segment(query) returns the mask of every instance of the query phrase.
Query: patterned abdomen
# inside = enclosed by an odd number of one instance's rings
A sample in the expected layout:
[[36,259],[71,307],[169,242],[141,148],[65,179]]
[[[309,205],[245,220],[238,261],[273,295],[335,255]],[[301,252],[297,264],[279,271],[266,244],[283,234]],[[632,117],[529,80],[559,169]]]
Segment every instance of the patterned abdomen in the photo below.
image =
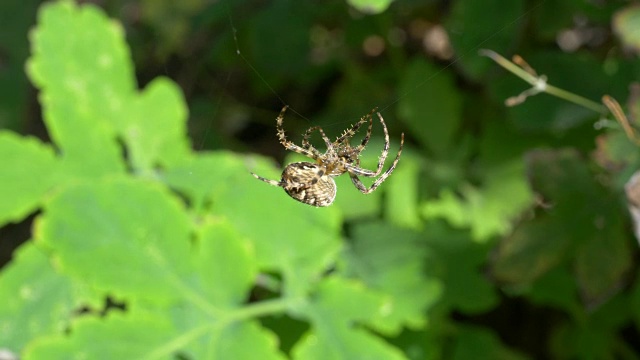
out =
[[282,174],[281,185],[289,196],[303,203],[314,206],[321,207],[328,206],[334,201],[336,194],[336,185],[333,178],[325,174],[324,168],[320,165],[308,162],[298,162],[287,165]]

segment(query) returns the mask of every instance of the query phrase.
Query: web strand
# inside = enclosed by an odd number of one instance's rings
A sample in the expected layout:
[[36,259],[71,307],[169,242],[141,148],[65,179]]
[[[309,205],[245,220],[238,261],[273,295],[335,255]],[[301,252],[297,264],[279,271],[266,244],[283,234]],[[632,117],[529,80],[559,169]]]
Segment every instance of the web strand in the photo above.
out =
[[[416,85],[400,94],[390,102],[380,108],[380,112],[382,112],[417,90],[437,76],[470,55],[475,54],[489,41],[515,24],[520,22],[526,16],[536,9],[543,5],[548,0],[541,0],[527,10],[476,45],[473,49],[466,52],[456,57],[450,63],[424,79]],[[237,36],[238,31],[234,24],[231,14],[230,5],[226,3],[228,19],[232,30],[236,53],[251,70],[264,84],[284,106],[288,105],[286,102],[261,74],[241,52]],[[290,107],[289,110],[307,121],[312,122],[309,119]]]

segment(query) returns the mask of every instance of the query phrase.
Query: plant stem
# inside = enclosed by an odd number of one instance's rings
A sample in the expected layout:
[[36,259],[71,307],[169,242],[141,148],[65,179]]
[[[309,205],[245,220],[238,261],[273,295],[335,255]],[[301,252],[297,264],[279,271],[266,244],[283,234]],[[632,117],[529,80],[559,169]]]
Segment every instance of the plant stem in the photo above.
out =
[[480,55],[489,57],[504,68],[540,90],[549,94],[576,104],[599,113],[603,115],[607,113],[607,108],[603,105],[557,87],[547,84],[543,77],[531,73],[514,63],[510,61],[493,51],[485,49],[480,49]]

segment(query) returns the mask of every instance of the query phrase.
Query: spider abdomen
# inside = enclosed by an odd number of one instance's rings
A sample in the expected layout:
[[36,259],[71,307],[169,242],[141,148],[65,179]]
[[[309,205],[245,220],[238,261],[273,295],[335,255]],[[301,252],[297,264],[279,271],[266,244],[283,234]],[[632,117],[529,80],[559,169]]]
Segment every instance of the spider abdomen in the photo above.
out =
[[299,162],[290,164],[284,169],[280,183],[289,196],[303,203],[314,206],[320,207],[329,206],[334,201],[336,194],[336,185],[333,179],[327,175],[324,167],[320,165],[308,162]]

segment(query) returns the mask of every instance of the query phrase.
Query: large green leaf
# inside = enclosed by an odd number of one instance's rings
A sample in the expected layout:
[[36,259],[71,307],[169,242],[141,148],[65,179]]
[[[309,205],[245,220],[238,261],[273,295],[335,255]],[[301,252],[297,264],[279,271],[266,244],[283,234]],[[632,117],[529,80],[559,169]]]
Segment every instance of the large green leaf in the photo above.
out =
[[167,320],[152,314],[131,310],[126,313],[112,312],[104,318],[89,316],[84,317],[76,321],[70,336],[58,335],[39,339],[29,346],[23,357],[28,360],[49,359],[68,359],[72,358],[105,359],[169,359],[168,353],[163,356],[155,356],[151,351],[162,346],[169,339],[173,331],[172,326]]
[[442,285],[437,279],[431,278],[425,274],[424,263],[428,256],[428,251],[420,241],[422,237],[420,233],[374,222],[361,224],[353,228],[353,242],[345,253],[345,268],[346,274],[360,278],[369,287],[390,296],[389,310],[381,320],[375,323],[377,330],[396,335],[404,325],[416,329],[425,325],[426,319],[422,314],[439,299],[442,291]]
[[503,345],[498,335],[487,329],[477,327],[465,326],[458,332],[453,354],[451,359],[458,360],[470,359],[487,360],[524,360],[529,358]]
[[[63,331],[68,324],[76,306],[80,306],[81,294],[86,293],[79,284],[72,282],[70,278],[60,275],[52,265],[48,256],[30,241],[18,249],[13,260],[0,274],[0,296],[3,300],[0,310],[0,342],[3,348],[10,349],[19,354],[25,345],[33,339],[49,333]],[[84,301],[89,300],[85,296]],[[82,305],[88,305],[85,301]]]
[[117,23],[111,21],[94,6],[78,7],[71,2],[65,1],[53,4],[45,4],[39,14],[39,25],[31,35],[32,55],[27,64],[27,70],[32,80],[41,90],[40,98],[44,111],[44,118],[51,137],[62,152],[63,160],[67,171],[83,176],[99,176],[124,170],[120,149],[114,137],[116,124],[126,120],[128,107],[127,99],[132,97],[135,87],[134,77],[128,50],[125,44],[122,29]]
[[[574,150],[539,150],[530,154],[528,158],[528,170],[532,188],[541,196],[541,200],[547,207],[541,215],[532,221],[523,223],[511,236],[503,240],[498,249],[494,270],[499,278],[508,282],[527,283],[537,278],[564,260],[572,259],[579,286],[586,301],[599,301],[611,295],[631,266],[630,237],[624,230],[623,224],[620,220],[623,209],[615,203],[615,196],[595,181],[587,166]],[[575,255],[567,250],[575,248]]]
[[73,187],[61,192],[45,206],[44,215],[38,222],[35,241],[52,250],[64,272],[97,288],[119,296],[131,295],[163,302],[180,296],[178,278],[188,270],[189,241],[190,223],[179,202],[164,190],[149,182],[113,179]]
[[39,207],[46,193],[60,182],[60,164],[55,157],[51,148],[32,138],[22,138],[12,133],[1,131],[0,136],[0,158],[5,169],[0,179],[0,225],[10,221],[19,221]]
[[513,227],[513,221],[519,217],[533,202],[533,195],[526,180],[524,164],[522,154],[528,146],[532,146],[535,142],[522,140],[506,125],[495,121],[486,125],[483,136],[480,142],[480,152],[476,169],[480,178],[481,186],[466,184],[457,189],[458,195],[452,189],[442,188],[439,198],[425,202],[422,208],[423,215],[427,218],[443,218],[450,222],[452,226],[470,228],[473,238],[478,241],[488,241],[492,236],[509,234]]
[[374,319],[382,317],[391,304],[385,303],[385,298],[369,291],[359,283],[338,278],[332,278],[323,282],[314,296],[314,300],[304,307],[304,313],[311,320],[312,328],[294,348],[292,352],[295,359],[324,359],[347,360],[360,358],[367,359],[405,359],[402,353],[367,331],[363,328],[357,327],[354,323],[370,322]]
[[293,292],[305,292],[309,285],[309,281],[320,275],[332,261],[340,247],[340,221],[337,208],[316,208],[293,200],[280,188],[269,185],[254,178],[250,173],[250,170],[266,178],[279,179],[281,173],[257,158],[247,159],[228,153],[218,153],[200,156],[184,164],[168,170],[165,176],[170,185],[174,186],[180,191],[191,196],[196,204],[207,204],[214,215],[223,216],[254,244],[260,266],[284,272]]
[[127,122],[122,124],[122,132],[130,151],[131,163],[135,170],[141,171],[153,169],[156,165],[167,165],[179,162],[190,153],[189,143],[186,139],[186,123],[187,111],[181,91],[176,84],[164,78],[153,80],[137,99],[133,108],[132,115]]
[[425,265],[428,272],[439,279],[442,285],[442,293],[439,300],[439,304],[448,309],[452,309],[469,314],[475,314],[488,311],[498,303],[498,296],[492,284],[480,269],[484,268],[486,261],[486,253],[489,246],[472,241],[466,231],[454,231],[442,221],[432,221],[427,223],[423,231],[426,235],[425,243],[431,250]]

